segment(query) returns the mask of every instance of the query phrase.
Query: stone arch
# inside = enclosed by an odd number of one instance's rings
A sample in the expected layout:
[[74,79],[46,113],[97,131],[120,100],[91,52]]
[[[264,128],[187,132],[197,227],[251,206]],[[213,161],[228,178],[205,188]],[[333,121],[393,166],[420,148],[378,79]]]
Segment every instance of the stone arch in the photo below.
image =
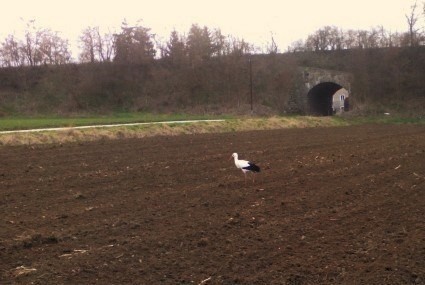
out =
[[335,93],[339,90],[343,88],[342,86],[336,83],[327,81],[328,82],[322,82],[318,84],[313,87],[308,91],[307,96],[309,114],[314,115],[325,116],[329,116],[333,115],[334,111],[333,106],[333,97]]

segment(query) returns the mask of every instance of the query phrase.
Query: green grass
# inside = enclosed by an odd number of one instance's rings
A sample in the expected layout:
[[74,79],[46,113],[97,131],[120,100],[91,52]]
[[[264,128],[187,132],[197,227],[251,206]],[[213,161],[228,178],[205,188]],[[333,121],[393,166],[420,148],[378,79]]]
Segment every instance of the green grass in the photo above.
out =
[[425,124],[425,117],[412,117],[392,116],[388,116],[382,115],[384,116],[369,116],[347,117],[336,117],[336,120],[338,120],[350,123],[351,125],[360,124]]
[[[184,114],[163,114],[141,113],[115,113],[108,115],[97,115],[64,117],[54,116],[47,116],[25,117],[21,116],[15,117],[6,117],[0,118],[0,131],[46,128],[65,127],[71,127],[89,125],[114,124],[125,123],[151,122],[168,121],[175,121],[201,119],[237,119],[230,116],[192,115]],[[362,124],[375,123],[398,124],[425,124],[425,118],[414,118],[390,116],[381,116],[337,117],[336,116],[331,119],[333,125]],[[298,122],[302,121],[309,126],[314,127],[317,121],[314,117],[292,116],[286,116],[281,118],[288,121],[294,120]],[[258,122],[259,125],[266,125],[269,123],[265,118]]]
[[[68,116],[70,117],[48,116],[24,117],[23,116],[13,117],[6,117],[0,118],[0,131],[46,128],[65,127],[71,127],[89,125],[114,124],[125,123],[151,122],[168,121],[175,121],[201,119],[238,119],[230,116],[195,115],[181,114],[164,114],[142,113],[115,113],[108,115]],[[415,117],[379,116],[339,117],[335,116],[329,118],[334,126],[338,125],[379,123],[392,124],[425,124],[425,118]],[[307,126],[313,127],[317,124],[318,118],[313,117],[293,116],[279,117],[287,121],[303,122]],[[263,118],[258,121],[259,127],[264,126],[270,123],[267,119]]]
[[8,117],[0,118],[0,131],[33,129],[44,128],[67,127],[71,127],[89,125],[116,124],[123,123],[153,122],[162,121],[178,121],[183,120],[206,119],[231,118],[228,116],[216,116],[198,115],[176,114],[163,114],[141,113],[116,113],[111,115],[99,116],[82,116],[70,117],[48,116],[26,117]]

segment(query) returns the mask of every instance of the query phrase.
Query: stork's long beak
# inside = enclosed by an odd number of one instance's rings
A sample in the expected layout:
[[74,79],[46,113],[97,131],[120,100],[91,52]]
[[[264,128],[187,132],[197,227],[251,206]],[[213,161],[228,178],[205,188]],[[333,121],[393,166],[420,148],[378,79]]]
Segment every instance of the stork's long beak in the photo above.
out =
[[234,157],[231,155],[229,159],[230,160]]

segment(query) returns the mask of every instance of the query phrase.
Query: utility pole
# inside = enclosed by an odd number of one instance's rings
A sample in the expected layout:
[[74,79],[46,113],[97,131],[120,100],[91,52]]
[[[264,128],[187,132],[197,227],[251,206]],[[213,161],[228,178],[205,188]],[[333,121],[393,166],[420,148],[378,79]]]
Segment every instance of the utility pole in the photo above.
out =
[[250,82],[250,98],[251,110],[251,114],[253,114],[253,90],[252,73],[252,65],[251,54],[249,57],[249,66]]

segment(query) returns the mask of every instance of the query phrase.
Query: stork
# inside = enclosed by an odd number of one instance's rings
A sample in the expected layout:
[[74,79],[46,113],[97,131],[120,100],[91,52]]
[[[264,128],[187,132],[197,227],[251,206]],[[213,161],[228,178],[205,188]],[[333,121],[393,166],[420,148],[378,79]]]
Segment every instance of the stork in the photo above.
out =
[[[235,158],[234,159],[235,164],[237,168],[241,169],[245,176],[245,185],[246,183],[246,173],[249,172],[253,173],[253,175],[256,172],[260,172],[260,167],[253,163],[249,161],[244,160],[240,160],[238,159],[238,155],[237,153],[233,153],[231,157]],[[254,175],[252,177],[254,183]]]

